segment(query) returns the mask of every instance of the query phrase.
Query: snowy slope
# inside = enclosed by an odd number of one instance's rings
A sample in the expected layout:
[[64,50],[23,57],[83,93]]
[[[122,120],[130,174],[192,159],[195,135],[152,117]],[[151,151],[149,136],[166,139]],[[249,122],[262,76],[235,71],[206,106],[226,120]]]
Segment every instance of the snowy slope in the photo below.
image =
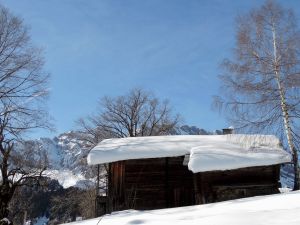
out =
[[145,225],[214,225],[294,225],[300,225],[300,191],[266,196],[254,197],[203,205],[184,207],[156,210],[139,211],[131,210],[117,212],[103,217],[79,222],[69,223],[71,225],[132,225],[136,224]]

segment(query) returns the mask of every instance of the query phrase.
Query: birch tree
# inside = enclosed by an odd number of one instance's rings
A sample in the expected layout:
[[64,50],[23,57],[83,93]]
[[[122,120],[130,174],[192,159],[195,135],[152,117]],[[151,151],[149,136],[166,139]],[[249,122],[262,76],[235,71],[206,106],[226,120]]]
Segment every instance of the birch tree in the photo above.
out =
[[250,131],[279,134],[283,139],[287,149],[292,154],[294,170],[294,190],[299,189],[299,173],[298,156],[299,146],[300,86],[300,35],[293,12],[282,7],[273,1],[266,1],[261,7],[237,18],[236,47],[234,48],[232,58],[224,60],[222,67],[224,72],[220,77],[222,84],[222,96],[215,97],[215,102],[219,107],[227,112],[228,117],[231,121],[238,128]]
[[23,143],[23,137],[26,131],[36,128],[48,128],[49,126],[47,113],[44,107],[44,102],[47,95],[47,83],[48,75],[43,70],[43,66],[44,62],[39,49],[33,47],[26,27],[21,19],[11,14],[9,10],[0,5],[0,225],[6,221],[1,221],[2,218],[7,218],[9,213],[8,206],[13,196],[16,189],[20,186],[25,185],[39,179],[44,168],[47,162],[46,156],[34,148],[29,144]]

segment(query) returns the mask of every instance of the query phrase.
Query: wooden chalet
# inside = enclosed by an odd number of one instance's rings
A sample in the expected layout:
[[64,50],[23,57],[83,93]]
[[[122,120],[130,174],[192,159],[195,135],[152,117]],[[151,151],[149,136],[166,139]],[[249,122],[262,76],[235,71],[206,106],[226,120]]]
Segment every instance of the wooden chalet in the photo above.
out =
[[280,186],[279,178],[280,174],[280,164],[290,162],[290,156],[280,148],[279,140],[273,136],[233,135],[199,135],[197,136],[174,136],[142,137],[104,140],[91,151],[88,157],[89,164],[106,164],[108,169],[108,189],[107,196],[98,196],[98,201],[102,202],[102,214],[113,211],[128,209],[156,209],[210,203],[233,199],[277,193]]

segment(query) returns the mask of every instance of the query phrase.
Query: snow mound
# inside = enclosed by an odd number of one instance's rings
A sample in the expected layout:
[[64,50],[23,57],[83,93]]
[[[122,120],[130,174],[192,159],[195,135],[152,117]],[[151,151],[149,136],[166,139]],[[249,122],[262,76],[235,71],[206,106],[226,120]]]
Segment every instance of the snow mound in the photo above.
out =
[[216,203],[194,206],[155,210],[139,211],[131,210],[116,212],[110,215],[94,219],[71,223],[73,225],[95,225],[99,224],[104,225],[131,225],[135,224],[146,225],[212,225],[251,225],[255,224],[264,225],[300,225],[300,203],[300,191],[288,193],[254,197]]
[[237,134],[234,134],[230,135],[226,135],[226,138],[229,143],[236,144],[242,147],[247,149],[252,148],[260,148],[264,147],[271,148],[276,148],[274,149],[281,147],[281,144],[279,140],[276,136],[272,135],[251,135]]
[[189,155],[188,168],[195,173],[199,172],[219,170],[227,170],[248,167],[257,166],[272,165],[284,163],[292,161],[290,155],[283,150],[278,139],[274,136],[270,135],[237,135],[188,135],[168,136],[134,137],[115,139],[108,139],[104,140],[91,150],[87,158],[88,164],[92,165],[113,162],[122,160],[146,158],[174,157],[178,156]]

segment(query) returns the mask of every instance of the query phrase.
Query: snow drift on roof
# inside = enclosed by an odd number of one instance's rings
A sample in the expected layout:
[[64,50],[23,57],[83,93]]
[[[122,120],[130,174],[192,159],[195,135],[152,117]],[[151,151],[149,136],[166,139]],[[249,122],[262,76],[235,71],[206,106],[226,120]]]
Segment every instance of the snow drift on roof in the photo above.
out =
[[92,149],[88,156],[88,164],[92,165],[113,162],[122,160],[148,158],[175,157],[190,154],[190,159],[188,163],[189,169],[194,172],[198,172],[218,170],[226,170],[246,167],[279,164],[291,161],[290,155],[281,149],[279,140],[275,136],[267,135],[180,135],[176,136],[162,136],[140,137],[134,137],[115,139],[106,139],[99,143],[96,147]]

